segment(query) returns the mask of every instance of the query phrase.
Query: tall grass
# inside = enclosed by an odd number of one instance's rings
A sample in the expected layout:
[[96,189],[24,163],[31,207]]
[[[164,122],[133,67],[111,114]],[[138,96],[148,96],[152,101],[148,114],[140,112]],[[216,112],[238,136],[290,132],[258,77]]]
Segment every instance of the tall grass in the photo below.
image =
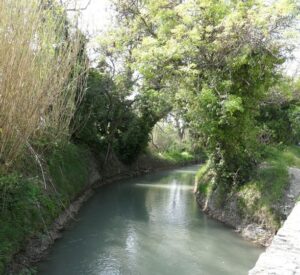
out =
[[[78,31],[67,26],[66,15],[62,8],[48,1],[30,0],[20,0],[16,1],[6,0],[0,0],[0,158],[1,166],[9,166],[20,154],[32,137],[37,138],[44,136],[51,138],[64,138],[68,136],[69,126],[78,100],[81,88],[77,81],[82,81],[80,74],[81,69],[78,63],[78,57],[82,47],[81,35]],[[41,4],[48,2],[47,6]]]

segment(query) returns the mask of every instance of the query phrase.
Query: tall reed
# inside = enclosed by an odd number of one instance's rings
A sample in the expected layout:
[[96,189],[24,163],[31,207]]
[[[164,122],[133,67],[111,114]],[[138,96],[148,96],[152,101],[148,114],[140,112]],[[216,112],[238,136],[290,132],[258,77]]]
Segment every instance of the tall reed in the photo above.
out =
[[[19,155],[31,139],[46,136],[51,139],[68,137],[69,126],[78,100],[80,100],[80,94],[83,89],[81,74],[82,68],[78,60],[79,54],[82,49],[81,35],[77,30],[68,26],[66,15],[62,8],[51,1],[27,0],[0,0],[0,166],[10,166]],[[42,5],[45,1],[48,5]]]

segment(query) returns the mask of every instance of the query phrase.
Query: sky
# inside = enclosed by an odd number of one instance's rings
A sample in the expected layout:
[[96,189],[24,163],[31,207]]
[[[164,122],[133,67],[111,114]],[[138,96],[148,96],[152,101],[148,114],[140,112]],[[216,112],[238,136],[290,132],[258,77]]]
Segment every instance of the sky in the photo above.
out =
[[79,24],[81,29],[90,36],[96,36],[100,32],[106,29],[110,22],[109,1],[110,0],[65,0],[68,1],[68,7],[72,8],[75,7],[75,2],[77,2],[77,7],[83,8],[88,7],[84,10],[82,10],[79,20]]
[[[97,36],[108,28],[110,24],[110,20],[111,16],[110,11],[110,0],[62,0],[67,9],[82,9],[79,16],[78,21],[79,26],[89,40],[87,45],[88,55],[91,63],[89,64],[92,66],[96,66],[98,62],[99,55],[95,49],[97,48]],[[74,16],[78,15],[78,12],[70,11],[69,10],[68,14],[71,19]]]

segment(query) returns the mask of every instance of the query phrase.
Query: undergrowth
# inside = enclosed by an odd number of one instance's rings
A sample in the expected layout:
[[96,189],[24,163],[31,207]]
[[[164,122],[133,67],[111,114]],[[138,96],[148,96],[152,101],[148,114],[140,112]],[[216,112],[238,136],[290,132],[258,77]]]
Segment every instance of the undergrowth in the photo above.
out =
[[283,199],[286,190],[289,184],[289,178],[288,167],[300,167],[300,148],[297,146],[290,146],[286,147],[280,146],[282,147],[267,147],[264,154],[264,161],[257,170],[252,180],[242,186],[238,191],[239,194],[240,208],[241,213],[245,216],[251,215],[252,219],[263,222],[267,226],[272,228],[276,231],[280,226],[283,218],[280,213],[279,206]]
[[[0,176],[0,269],[0,274],[4,273],[6,265],[11,261],[13,255],[19,251],[25,243],[27,239],[37,234],[46,230],[48,225],[51,224],[61,211],[83,188],[87,180],[88,171],[87,162],[87,151],[72,144],[66,144],[59,146],[51,152],[47,158],[48,166],[43,168],[51,175],[52,180],[47,183],[47,188],[45,189],[42,177],[34,176],[29,176],[30,170],[34,165],[29,165],[27,171],[24,164],[22,170],[5,175]],[[33,168],[32,175],[38,175],[37,171]]]
[[[237,188],[232,188],[231,192],[225,192],[222,194],[214,194],[214,196],[218,196],[222,195],[224,201],[230,194],[230,196],[234,195],[238,203],[238,210],[240,214],[244,219],[260,223],[264,226],[271,228],[275,231],[280,227],[282,218],[279,209],[280,204],[289,185],[289,178],[288,167],[296,167],[300,168],[300,147],[296,146],[279,146],[275,147],[267,146],[263,154],[263,160],[254,173],[249,181]],[[200,168],[196,176],[197,191],[208,199],[216,188],[211,181],[209,165],[207,164]]]
[[164,160],[169,162],[178,164],[182,164],[195,160],[199,159],[200,160],[204,159],[204,156],[197,156],[192,154],[192,153],[186,151],[182,151],[172,150],[171,151],[167,151],[160,153],[157,154],[158,157]]
[[48,159],[48,164],[50,175],[55,183],[57,193],[63,202],[67,202],[75,196],[81,191],[83,186],[86,182],[88,175],[88,152],[85,148],[76,146],[70,143],[65,146],[57,148],[51,155]]
[[212,176],[211,173],[209,162],[207,161],[204,165],[200,167],[196,174],[196,178],[195,182],[198,188],[198,190],[205,198],[209,197],[212,192],[213,184],[211,181]]

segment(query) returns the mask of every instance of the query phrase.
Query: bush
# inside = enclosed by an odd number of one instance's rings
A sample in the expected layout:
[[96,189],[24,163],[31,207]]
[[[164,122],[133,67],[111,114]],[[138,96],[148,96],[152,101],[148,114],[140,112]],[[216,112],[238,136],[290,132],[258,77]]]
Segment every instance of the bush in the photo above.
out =
[[[0,274],[2,274],[7,263],[11,260],[12,256],[20,250],[25,243],[27,239],[47,229],[47,227],[68,204],[84,187],[87,182],[88,170],[88,153],[86,149],[68,143],[57,145],[48,158],[48,167],[44,166],[45,172],[49,169],[52,181],[48,177],[47,189],[44,189],[41,178],[26,176],[20,172],[0,176],[0,260]],[[25,173],[31,172],[23,168]],[[33,168],[32,174],[37,173]]]
[[71,143],[62,144],[57,147],[48,158],[48,164],[50,175],[55,185],[55,189],[59,198],[63,202],[69,202],[76,195],[82,190],[87,181],[88,177],[88,151],[84,147],[80,147],[75,145]]
[[4,267],[10,260],[13,254],[19,251],[25,240],[44,229],[49,222],[57,215],[60,209],[55,200],[50,196],[46,195],[42,189],[41,185],[37,178],[24,179],[21,175],[15,174],[0,177],[0,208],[0,225],[0,273],[4,272]]
[[120,160],[126,164],[131,164],[147,146],[149,138],[149,133],[152,128],[152,124],[142,113],[139,117],[131,106],[130,102],[124,99],[116,90],[115,84],[108,74],[99,70],[90,70],[88,80],[88,88],[83,100],[76,113],[74,121],[74,125],[82,125],[83,127],[76,131],[73,137],[76,141],[87,145],[94,150],[97,154],[101,153],[111,153],[112,148]]
[[198,171],[197,170],[195,181],[195,191],[199,191],[205,197],[209,197],[213,187],[213,182],[211,182],[212,178],[212,171],[210,168],[210,164],[208,160],[203,166],[202,165]]
[[126,120],[124,120],[123,124],[119,131],[114,143],[114,150],[121,161],[126,164],[131,164],[146,148],[149,140],[149,136],[150,128],[147,122],[135,115],[131,113]]
[[273,104],[275,103],[265,105],[261,108],[260,113],[258,120],[261,126],[260,125],[261,130],[260,135],[260,142],[268,144],[275,143],[294,144],[300,142],[300,130],[299,126],[300,118],[300,107],[296,105],[292,102],[286,102],[282,104]]

